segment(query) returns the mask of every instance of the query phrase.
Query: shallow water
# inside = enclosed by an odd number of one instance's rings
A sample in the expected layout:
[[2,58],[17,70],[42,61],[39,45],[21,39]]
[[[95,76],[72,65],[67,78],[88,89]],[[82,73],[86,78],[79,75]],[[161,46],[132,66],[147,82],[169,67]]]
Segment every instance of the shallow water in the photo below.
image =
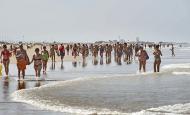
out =
[[[176,57],[171,57],[169,49],[163,49],[162,65],[161,72],[156,74],[152,72],[152,68],[153,58],[151,55],[151,50],[148,51],[150,58],[147,63],[147,72],[141,74],[137,73],[138,67],[138,63],[134,62],[131,64],[127,64],[122,61],[122,65],[117,65],[112,58],[112,63],[108,64],[105,64],[105,59],[103,65],[100,65],[100,60],[97,65],[93,65],[91,60],[88,61],[87,66],[83,66],[82,62],[77,62],[77,66],[74,68],[71,62],[64,62],[64,69],[61,69],[59,63],[56,63],[55,70],[49,69],[47,76],[43,76],[47,79],[64,80],[68,80],[52,83],[38,88],[27,90],[20,90],[12,94],[13,100],[20,102],[24,102],[33,105],[42,109],[52,110],[67,113],[88,114],[92,113],[105,114],[127,114],[131,113],[138,114],[157,114],[161,113],[164,114],[168,113],[177,114],[190,114],[190,99],[189,95],[190,79],[190,58],[190,48],[180,48],[176,50]],[[28,74],[33,75],[32,68],[30,65]],[[35,76],[28,76],[29,79]],[[12,72],[13,76],[16,74]]]

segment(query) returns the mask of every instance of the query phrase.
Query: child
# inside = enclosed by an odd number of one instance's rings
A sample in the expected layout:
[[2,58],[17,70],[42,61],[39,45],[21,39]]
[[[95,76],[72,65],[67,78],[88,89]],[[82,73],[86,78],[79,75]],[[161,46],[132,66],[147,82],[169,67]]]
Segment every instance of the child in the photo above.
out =
[[42,54],[43,68],[43,73],[45,74],[46,73],[48,58],[49,60],[49,53],[46,49],[46,46],[43,46],[43,51],[41,52]]

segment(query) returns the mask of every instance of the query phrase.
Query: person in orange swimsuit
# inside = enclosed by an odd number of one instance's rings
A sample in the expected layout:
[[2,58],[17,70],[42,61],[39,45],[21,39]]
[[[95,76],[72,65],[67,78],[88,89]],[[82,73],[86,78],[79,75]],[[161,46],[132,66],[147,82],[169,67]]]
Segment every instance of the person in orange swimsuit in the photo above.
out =
[[20,49],[16,51],[17,66],[18,70],[18,77],[20,80],[20,73],[22,70],[22,76],[24,80],[25,74],[26,65],[30,64],[29,63],[29,59],[27,53],[25,49],[23,49],[23,45],[20,45],[19,48]]

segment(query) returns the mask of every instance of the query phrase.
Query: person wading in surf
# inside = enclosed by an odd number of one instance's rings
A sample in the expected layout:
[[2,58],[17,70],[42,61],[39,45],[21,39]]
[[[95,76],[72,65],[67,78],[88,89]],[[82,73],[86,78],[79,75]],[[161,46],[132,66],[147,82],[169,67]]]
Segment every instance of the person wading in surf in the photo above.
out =
[[2,59],[1,57],[1,63],[2,61],[5,69],[6,77],[8,77],[9,69],[10,58],[11,54],[9,50],[8,50],[6,45],[3,45],[3,52],[2,50],[1,55]]
[[159,57],[163,55],[162,54],[160,50],[159,49],[159,45],[156,45],[155,50],[153,53],[155,59],[154,62],[154,72],[159,72],[160,68],[161,61],[161,57]]
[[25,74],[26,65],[30,64],[29,63],[29,59],[27,53],[25,49],[23,49],[23,45],[21,44],[19,47],[20,49],[16,51],[17,66],[18,70],[18,77],[20,80],[20,73],[22,70],[22,76],[24,80]]
[[143,68],[143,72],[146,72],[146,60],[148,59],[148,55],[146,51],[144,50],[142,46],[139,48],[138,54],[137,52],[137,55],[139,59],[139,71],[140,73],[142,68]]

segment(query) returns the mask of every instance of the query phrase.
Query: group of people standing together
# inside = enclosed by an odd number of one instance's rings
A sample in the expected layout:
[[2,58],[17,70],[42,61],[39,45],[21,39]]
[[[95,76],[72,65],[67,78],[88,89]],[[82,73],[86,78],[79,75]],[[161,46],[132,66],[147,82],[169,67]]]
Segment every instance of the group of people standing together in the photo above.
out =
[[[137,57],[139,62],[139,71],[141,72],[142,68],[144,73],[146,70],[146,62],[149,58],[148,54],[144,48],[144,45],[142,45],[134,44],[136,45],[124,43],[123,44],[118,42],[119,43],[113,44],[99,44],[101,45],[93,44],[89,44],[91,45],[85,44],[69,44],[63,45],[65,44],[60,44],[59,46],[56,44],[50,45],[50,47],[48,51],[45,44],[41,46],[41,52],[39,48],[35,48],[35,53],[30,60],[28,56],[27,51],[24,49],[22,44],[21,44],[14,54],[12,51],[7,50],[7,45],[3,45],[3,49],[1,52],[1,63],[3,63],[5,70],[6,76],[8,77],[9,70],[10,56],[15,55],[17,61],[18,77],[20,80],[21,76],[20,78],[21,74],[23,79],[24,79],[26,66],[32,64],[30,63],[34,63],[34,68],[36,77],[40,77],[41,70],[43,69],[43,74],[46,74],[47,64],[47,63],[50,57],[52,61],[52,63],[55,63],[56,58],[56,55],[61,57],[61,65],[63,65],[63,61],[65,54],[74,56],[73,57],[75,61],[77,59],[75,58],[81,54],[83,63],[90,54],[94,59],[95,61],[99,55],[101,60],[102,58],[102,61],[105,54],[106,62],[110,60],[111,60],[112,55],[112,51],[115,59],[115,60],[119,65],[121,64],[121,60],[123,57],[124,62],[131,63],[131,61]],[[160,49],[160,45],[153,45],[154,51],[153,53],[154,57],[154,72],[159,72],[160,70],[161,59],[162,53]]]

